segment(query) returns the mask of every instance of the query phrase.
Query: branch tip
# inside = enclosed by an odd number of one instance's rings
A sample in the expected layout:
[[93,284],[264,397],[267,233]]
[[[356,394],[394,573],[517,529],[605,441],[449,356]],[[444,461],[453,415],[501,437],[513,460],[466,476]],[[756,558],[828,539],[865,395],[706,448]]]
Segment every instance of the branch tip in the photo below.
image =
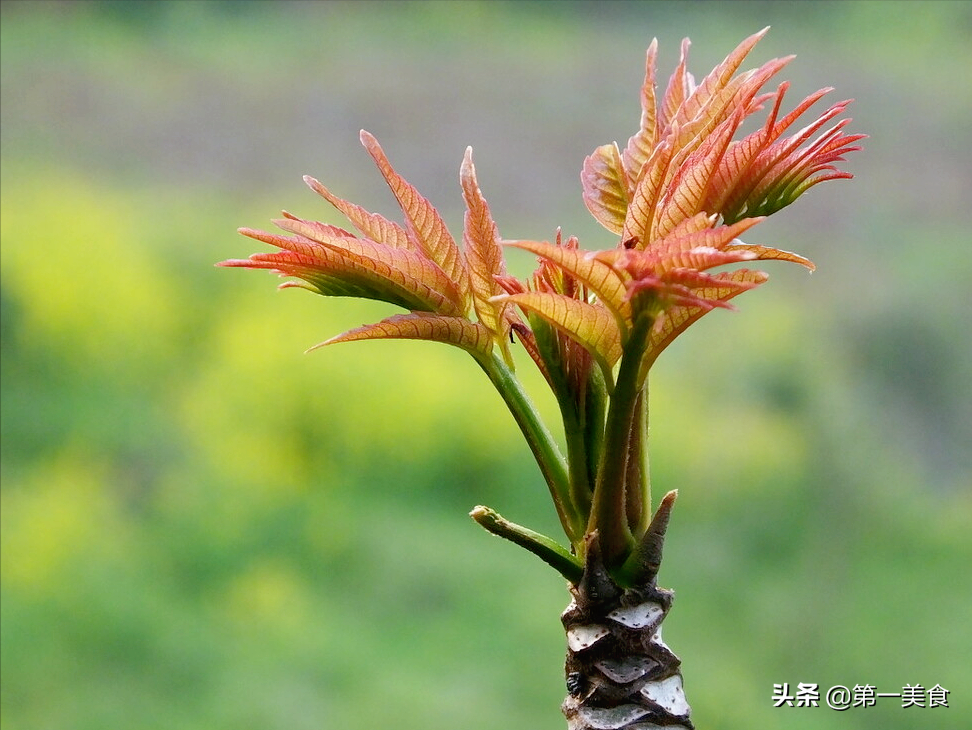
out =
[[509,521],[504,518],[491,508],[480,505],[470,511],[470,515],[476,522],[490,533],[508,540],[531,552],[556,570],[566,579],[573,584],[577,584],[581,579],[584,569],[577,557],[569,553],[566,549],[551,538]]
[[663,497],[646,531],[639,541],[637,546],[626,561],[621,571],[635,585],[646,585],[654,582],[661,565],[664,542],[672,510],[678,494],[678,490],[671,490]]

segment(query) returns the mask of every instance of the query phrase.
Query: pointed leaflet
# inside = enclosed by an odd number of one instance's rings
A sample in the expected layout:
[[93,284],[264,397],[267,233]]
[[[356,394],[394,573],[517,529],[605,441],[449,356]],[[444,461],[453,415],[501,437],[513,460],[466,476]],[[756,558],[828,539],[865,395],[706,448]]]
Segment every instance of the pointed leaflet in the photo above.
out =
[[716,307],[729,308],[732,307],[720,299],[710,299],[705,294],[705,290],[714,288],[719,281],[718,277],[690,269],[679,269],[661,277],[650,274],[646,276],[632,281],[628,287],[635,311],[653,312],[653,316],[661,316],[664,312],[676,307],[698,307],[706,312]]
[[666,132],[674,121],[678,110],[684,102],[689,93],[689,75],[687,71],[687,56],[691,43],[688,38],[684,38],[681,45],[680,62],[670,78],[664,95],[660,112],[659,126],[663,132]]
[[755,199],[761,199],[767,188],[779,185],[781,178],[791,164],[810,152],[825,137],[851,121],[846,119],[823,135],[815,143],[804,149],[799,149],[800,145],[807,141],[813,134],[829,120],[843,112],[850,101],[843,101],[831,107],[813,122],[796,133],[765,148],[756,159],[751,177],[753,182],[748,197]]
[[463,311],[469,307],[469,280],[465,265],[458,247],[435,208],[412,186],[394,170],[376,139],[363,129],[360,134],[361,141],[375,162],[400,205],[405,217],[407,231],[429,258],[437,264],[453,282],[460,295]]
[[581,175],[584,203],[598,222],[615,234],[621,234],[628,205],[628,188],[619,150],[614,142],[597,148],[584,162]]
[[219,262],[218,266],[269,270],[282,275],[302,278],[301,282],[287,281],[280,284],[278,288],[301,288],[325,296],[346,296],[384,301],[407,309],[422,305],[406,293],[399,292],[387,286],[377,286],[365,276],[358,276],[337,256],[331,255],[331,261],[327,263],[317,258],[312,265],[301,263],[299,258],[288,252],[282,253],[254,253],[247,259],[232,259]]
[[673,281],[680,281],[679,276],[692,275],[722,265],[757,259],[757,254],[751,251],[742,249],[732,250],[720,250],[704,246],[700,246],[677,254],[666,260],[665,263],[668,268],[669,279]]
[[305,183],[344,215],[365,237],[377,242],[396,248],[418,248],[409,239],[407,233],[400,225],[389,220],[380,215],[371,213],[359,206],[337,197],[321,183],[312,177],[304,176]]
[[273,221],[278,227],[316,242],[362,264],[370,264],[385,277],[394,280],[404,287],[414,287],[418,292],[428,288],[449,300],[450,305],[437,311],[443,314],[462,314],[463,310],[460,297],[453,283],[440,268],[422,254],[408,249],[398,249],[351,236],[338,236],[333,234],[332,227],[317,222],[288,218]]
[[490,333],[485,327],[461,317],[450,317],[421,312],[412,312],[408,314],[395,315],[376,323],[362,326],[331,338],[311,348],[312,350],[332,344],[370,339],[402,339],[431,340],[453,345],[464,349],[477,356],[484,356],[489,354],[492,344]]
[[[723,212],[726,208],[726,202],[734,193],[740,197],[744,197],[745,193],[739,190],[739,184],[748,174],[751,165],[759,153],[779,135],[783,129],[778,129],[776,122],[784,95],[789,86],[789,82],[782,82],[777,90],[775,102],[763,127],[738,141],[731,142],[719,165],[713,174],[712,183],[703,206],[707,210]],[[822,90],[808,98],[786,118],[795,119],[822,95],[826,90]],[[782,123],[786,126],[790,123],[785,118]]]
[[654,37],[646,53],[646,66],[645,77],[641,92],[641,119],[639,131],[629,139],[622,155],[622,162],[626,175],[628,198],[633,193],[641,176],[642,170],[656,144],[658,137],[655,79],[658,41]]
[[[515,333],[517,337],[546,380],[554,387],[554,383],[549,370],[537,342],[537,328],[528,326],[517,318],[511,318],[511,331]],[[506,275],[496,277],[497,282],[506,294],[520,294],[528,291],[527,286],[516,277]],[[545,327],[550,326],[541,320],[541,325]]]
[[[861,148],[849,146],[852,142],[862,139],[865,135],[842,135],[841,130],[852,120],[844,119],[822,134],[808,146],[798,149],[793,149],[787,154],[780,153],[778,160],[771,166],[760,183],[750,194],[746,208],[761,212],[772,213],[790,204],[801,194],[817,183],[828,179],[851,178],[851,174],[837,170],[831,163],[841,161],[845,153]],[[790,148],[792,137],[780,145],[785,148]],[[767,153],[774,152],[772,147]]]
[[676,118],[680,123],[687,123],[694,119],[702,108],[707,105],[716,94],[728,85],[734,74],[750,51],[769,30],[769,26],[745,39],[717,66],[706,76],[691,95],[679,109]]
[[564,295],[546,292],[528,292],[520,294],[503,295],[503,300],[535,312],[555,326],[562,332],[579,343],[592,354],[604,372],[607,380],[611,381],[611,369],[621,356],[621,342],[620,333],[614,318],[607,308],[578,300]]
[[816,267],[814,263],[808,259],[795,253],[775,248],[751,244],[740,243],[728,247],[724,250],[728,252],[737,251],[747,251],[755,254],[753,258],[760,260],[780,260],[795,263],[805,267],[810,271],[814,271]]
[[664,236],[673,230],[677,224],[699,213],[713,174],[727,148],[732,136],[742,120],[743,116],[741,110],[725,121],[679,166],[660,203],[658,212],[653,218],[649,235],[649,241]]
[[504,316],[507,304],[490,300],[504,291],[495,278],[505,276],[505,272],[497,227],[479,187],[472,158],[472,148],[468,146],[461,166],[460,179],[463,195],[467,208],[464,218],[463,242],[468,265],[474,305],[479,320],[500,340],[505,340],[509,327],[509,322]]
[[[651,333],[641,366],[641,372],[645,374],[663,350],[679,335],[695,322],[712,309],[712,307],[692,306],[678,306],[669,308],[657,321]],[[713,277],[718,281],[712,286],[697,292],[703,298],[724,303],[742,292],[764,283],[769,278],[764,272],[744,269],[721,273]]]
[[[385,301],[410,309],[426,310],[448,314],[458,314],[456,306],[449,298],[427,285],[390,266],[388,262],[374,260],[337,247],[329,247],[303,236],[287,237],[247,228],[240,228],[239,233],[286,250],[282,252],[253,254],[248,260],[224,262],[223,265],[276,270],[284,274],[298,277],[315,285],[322,294],[355,296],[351,292],[356,289],[362,292],[359,296]],[[395,250],[400,254],[410,254],[404,250]],[[364,246],[363,241],[351,239]],[[340,281],[347,280],[348,287]]]
[[621,277],[607,265],[595,259],[590,252],[558,246],[546,242],[525,240],[504,241],[505,244],[529,251],[549,261],[567,271],[587,286],[598,296],[599,300],[609,308],[617,320],[620,328],[625,328],[624,319],[629,309],[625,301],[625,288]]
[[632,196],[626,215],[621,236],[622,242],[633,241],[636,248],[643,248],[650,242],[649,233],[656,214],[656,208],[663,191],[663,185],[673,153],[672,145],[667,140],[658,144],[645,164],[639,181]]
[[684,122],[677,120],[678,133],[673,146],[684,151],[675,163],[679,163],[708,137],[716,127],[736,112],[741,112],[744,118],[762,109],[763,102],[773,96],[772,94],[758,95],[759,91],[771,77],[779,71],[795,57],[789,56],[781,59],[773,59],[759,68],[739,75],[709,98],[695,116]]
[[[665,288],[665,294],[675,306],[699,306],[707,311],[715,307],[733,308],[720,298],[712,298],[706,293],[717,289],[720,279],[719,275],[713,275],[696,268],[676,268],[664,274],[662,281]],[[712,250],[700,253],[706,261],[701,265],[704,267],[718,264],[723,253]],[[743,255],[743,257],[734,259],[731,263],[752,259],[752,255]],[[631,289],[639,285],[641,281],[634,281]],[[649,280],[648,287],[653,285]]]
[[826,122],[843,112],[850,102],[846,101],[834,104],[812,123],[787,139],[777,141],[781,134],[790,126],[814,103],[832,89],[822,89],[809,96],[781,120],[775,121],[788,85],[784,82],[778,89],[776,101],[765,126],[730,147],[715,174],[716,185],[712,190],[722,192],[712,203],[717,206],[727,220],[734,220],[749,213],[749,209],[756,209],[762,201],[761,194],[780,181],[772,173],[775,166],[790,155]]
[[716,219],[703,213],[699,213],[691,218],[685,220],[666,237],[656,241],[643,251],[610,251],[599,254],[598,258],[625,266],[634,275],[632,264],[658,269],[660,271],[687,265],[680,260],[680,255],[700,247],[722,250],[733,240],[763,220],[763,218],[744,219],[731,226],[715,226]]
[[[666,239],[687,236],[708,229],[714,228],[718,220],[718,215],[705,213],[707,212],[703,211],[693,216],[682,221],[669,233]],[[657,242],[652,245],[657,246],[662,245],[662,242]]]

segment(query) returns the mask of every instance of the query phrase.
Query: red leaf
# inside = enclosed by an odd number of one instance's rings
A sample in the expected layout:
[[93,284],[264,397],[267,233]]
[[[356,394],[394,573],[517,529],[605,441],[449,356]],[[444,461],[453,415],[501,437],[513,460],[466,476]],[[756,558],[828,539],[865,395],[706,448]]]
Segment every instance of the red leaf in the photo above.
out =
[[327,345],[369,339],[405,339],[428,340],[454,345],[479,356],[489,355],[492,345],[492,339],[488,330],[481,325],[460,317],[450,317],[420,312],[412,312],[408,314],[395,315],[376,323],[359,327],[329,339],[311,348],[308,352]]
[[597,148],[584,162],[581,175],[584,203],[595,218],[606,228],[616,234],[621,234],[628,206],[628,195],[627,182],[618,147],[614,142]]
[[363,265],[370,265],[385,278],[395,281],[404,287],[413,289],[417,293],[431,290],[449,301],[448,305],[435,310],[443,314],[463,314],[464,310],[461,299],[453,283],[440,268],[422,254],[413,250],[394,248],[363,239],[347,236],[342,237],[330,235],[327,226],[311,221],[282,219],[273,221],[280,228],[318,242],[323,246],[337,251]]
[[477,181],[471,147],[466,150],[460,172],[460,180],[467,209],[464,218],[463,241],[468,264],[474,305],[479,319],[499,340],[505,341],[509,328],[509,320],[504,316],[507,305],[490,300],[503,291],[496,278],[506,275],[497,227],[491,215],[489,207],[481,192]]
[[647,51],[645,77],[641,92],[641,118],[639,131],[629,139],[622,155],[623,167],[626,173],[628,198],[633,194],[641,175],[645,163],[650,156],[656,144],[659,135],[656,105],[656,77],[657,38],[654,38]]
[[469,307],[469,277],[459,249],[437,211],[418,191],[394,170],[376,139],[363,129],[360,134],[362,143],[374,160],[403,211],[406,222],[406,230],[425,254],[441,268],[454,284],[461,297],[463,312]]
[[625,316],[631,312],[626,302],[624,284],[620,276],[606,264],[594,258],[592,253],[576,249],[553,245],[548,242],[522,240],[518,241],[504,241],[505,244],[529,251],[560,267],[589,287],[617,318],[620,327],[625,327]]
[[[641,365],[641,370],[644,375],[664,349],[692,324],[709,311],[712,307],[688,306],[669,308],[657,322],[652,331],[644,359]],[[711,300],[717,300],[724,303],[737,295],[766,281],[768,277],[764,272],[740,269],[735,271],[719,274],[714,278],[719,282],[707,289],[702,290],[699,295]]]
[[675,120],[678,110],[691,92],[690,85],[690,76],[687,70],[687,55],[691,43],[688,38],[684,38],[681,45],[680,62],[671,76],[663,98],[660,112],[659,125],[665,134]]
[[621,357],[621,335],[613,315],[603,306],[594,305],[564,295],[545,292],[528,292],[520,294],[503,295],[502,299],[538,314],[591,353],[604,372],[607,380],[611,382],[611,368]]
[[404,228],[380,215],[371,213],[359,206],[337,197],[321,183],[312,177],[304,176],[305,183],[342,213],[364,236],[374,241],[396,248],[417,248],[410,240]]
[[673,152],[672,145],[665,140],[658,144],[650,157],[645,163],[641,176],[629,204],[621,236],[622,242],[634,240],[636,248],[642,248],[650,242],[649,233],[655,217],[657,205],[664,191],[663,187]]
[[[335,285],[342,279],[347,279],[350,287],[365,292],[357,295],[391,302],[410,309],[420,309],[449,314],[460,314],[451,298],[401,270],[402,258],[411,258],[413,263],[423,262],[428,267],[434,266],[416,253],[402,249],[392,249],[369,243],[373,250],[384,249],[385,256],[372,258],[367,255],[368,242],[349,238],[357,243],[356,252],[337,244],[329,246],[302,236],[288,237],[242,227],[239,232],[246,236],[285,249],[285,252],[253,254],[247,261],[224,262],[224,265],[276,270],[287,275],[296,276],[312,283],[324,281],[331,282],[320,293],[327,294],[354,295]],[[440,271],[441,282],[449,283]]]
[[744,59],[752,49],[769,30],[768,26],[762,30],[748,37],[735,48],[725,59],[708,74],[679,109],[675,119],[684,125],[697,117],[702,109],[710,105],[712,99],[727,86]]
[[676,225],[700,212],[714,172],[726,150],[733,135],[744,117],[740,110],[731,118],[722,123],[679,167],[660,202],[658,214],[654,217],[648,237],[649,242],[664,236],[673,230]]

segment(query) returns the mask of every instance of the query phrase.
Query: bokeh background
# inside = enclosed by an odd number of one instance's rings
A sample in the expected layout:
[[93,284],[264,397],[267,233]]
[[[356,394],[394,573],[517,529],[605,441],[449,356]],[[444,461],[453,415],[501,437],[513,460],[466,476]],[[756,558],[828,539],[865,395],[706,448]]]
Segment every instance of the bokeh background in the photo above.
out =
[[[972,580],[972,438],[969,228],[972,4],[965,2],[408,2],[71,2],[2,2],[2,717],[6,730],[299,730],[561,728],[564,584],[546,565],[481,531],[465,514],[480,502],[545,532],[558,529],[540,479],[501,401],[465,353],[429,343],[367,343],[301,354],[321,339],[392,312],[384,305],[276,291],[267,274],[212,267],[260,248],[234,231],[239,226],[265,227],[283,206],[302,216],[339,221],[299,180],[311,173],[344,197],[393,216],[393,200],[356,138],[361,127],[377,135],[397,168],[440,207],[455,232],[462,226],[458,168],[466,144],[474,145],[480,181],[504,236],[549,238],[558,224],[592,248],[614,245],[581,204],[578,172],[590,149],[635,131],[645,47],[657,35],[664,79],[675,65],[681,37],[693,38],[690,67],[699,78],[748,34],[772,24],[750,65],[794,52],[792,104],[820,86],[834,85],[831,100],[855,96],[853,130],[872,135],[846,165],[858,178],[822,186],[753,232],[755,240],[803,252],[819,264],[816,274],[770,263],[771,283],[697,325],[661,358],[653,375],[653,479],[657,490],[681,489],[661,580],[679,594],[665,636],[683,659],[687,690],[699,728],[961,728],[972,718]],[[950,709],[902,709],[894,698],[867,709],[772,708],[773,683],[874,684],[883,693],[918,684],[948,688]],[[539,405],[554,419],[554,404],[537,388]]]

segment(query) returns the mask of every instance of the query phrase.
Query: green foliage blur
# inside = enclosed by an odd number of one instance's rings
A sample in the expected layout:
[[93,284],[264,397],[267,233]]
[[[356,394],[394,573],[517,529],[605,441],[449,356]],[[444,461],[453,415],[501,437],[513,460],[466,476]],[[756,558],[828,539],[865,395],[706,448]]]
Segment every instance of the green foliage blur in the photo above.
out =
[[[819,264],[814,276],[770,264],[771,283],[737,301],[742,312],[710,314],[662,357],[652,378],[652,456],[655,493],[680,488],[660,582],[678,591],[665,639],[683,658],[688,697],[702,729],[966,728],[971,704],[972,425],[968,231],[972,5],[965,2],[502,3],[24,2],[2,3],[2,347],[2,719],[4,730],[561,729],[564,582],[535,558],[485,534],[465,514],[481,502],[530,527],[557,534],[552,507],[515,425],[472,360],[456,350],[425,343],[365,343],[300,353],[331,335],[392,312],[385,306],[273,290],[272,276],[212,267],[259,247],[234,233],[238,226],[265,227],[278,210],[339,222],[299,179],[311,173],[342,196],[392,216],[392,200],[356,137],[362,126],[378,136],[396,167],[443,210],[455,233],[462,223],[457,170],[466,144],[475,146],[479,178],[504,236],[549,238],[558,224],[593,249],[614,244],[582,208],[580,162],[595,146],[635,131],[645,47],[657,35],[666,79],[685,34],[694,40],[690,65],[698,78],[749,33],[773,24],[751,62],[794,52],[791,104],[822,85],[834,85],[831,101],[854,95],[852,129],[872,136],[846,166],[858,179],[822,186],[757,230],[755,240],[805,253]],[[848,711],[772,707],[773,683],[874,684],[883,693],[916,683],[950,689],[949,708],[903,710],[894,698]]]

